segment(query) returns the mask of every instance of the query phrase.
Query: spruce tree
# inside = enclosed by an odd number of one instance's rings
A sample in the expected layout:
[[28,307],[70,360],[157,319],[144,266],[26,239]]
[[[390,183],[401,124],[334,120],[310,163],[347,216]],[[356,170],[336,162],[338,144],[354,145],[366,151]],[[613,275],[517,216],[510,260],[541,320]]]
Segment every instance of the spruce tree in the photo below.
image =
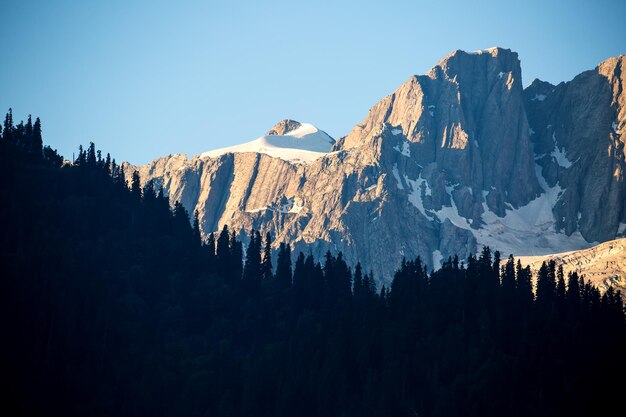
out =
[[230,251],[231,255],[230,257],[229,274],[231,278],[231,281],[239,283],[242,278],[243,270],[243,249],[242,242],[237,239],[234,229],[230,236]]
[[228,278],[232,278],[231,272],[233,272],[228,270],[232,264],[231,255],[230,240],[230,236],[228,226],[224,225],[221,231],[217,240],[216,249],[216,256],[218,269],[218,273],[222,276]]
[[[28,152],[32,154],[36,153],[35,152],[35,149],[33,141],[33,128],[32,117],[29,113],[28,117],[27,122],[24,128],[24,141],[26,146],[25,146]],[[41,153],[41,149],[40,147],[40,151]]]
[[517,277],[516,286],[519,301],[522,305],[529,306],[532,302],[534,298],[533,292],[532,281],[532,274],[529,267],[522,268],[520,260],[517,261],[516,272]]
[[374,271],[370,270],[370,273],[365,275],[363,281],[363,291],[366,297],[373,298],[376,294],[376,286],[373,272]]
[[566,298],[571,307],[577,306],[580,302],[580,290],[579,279],[578,275],[575,271],[569,273],[568,278],[567,293]]
[[13,131],[14,130],[13,123],[12,112],[12,108],[9,108],[7,113],[5,117],[4,123],[3,136],[3,140],[8,143],[14,144]]
[[91,141],[87,151],[86,162],[87,166],[92,167],[92,168],[96,166],[96,157],[95,144]]
[[564,274],[562,265],[559,265],[557,275],[556,291],[555,293],[558,300],[564,301],[566,297],[566,287],[564,278]]
[[85,165],[86,159],[82,144],[80,146],[79,144],[78,155],[77,160],[76,161],[79,166],[84,167]]
[[[276,281],[280,288],[288,288],[291,284],[292,277],[291,268],[291,246],[287,243],[281,242],[278,251],[278,258],[276,261]],[[304,255],[301,251],[300,254],[302,257],[302,263],[304,266]],[[300,261],[300,256],[298,258]]]
[[109,153],[108,152],[104,161],[103,167],[103,171],[108,174],[110,174],[111,170],[111,157]]
[[[137,201],[141,199],[141,192],[140,177],[138,171],[134,170],[132,174],[131,187],[131,195],[133,195]],[[177,202],[178,205],[181,202]]]
[[[305,270],[305,256],[303,252],[299,252],[298,256],[295,263],[295,267],[293,273],[293,286],[297,299],[301,302],[307,291],[307,274]],[[286,249],[289,245],[282,242],[278,253],[277,276],[277,280],[281,286],[285,287],[287,286],[286,279],[288,267],[291,273],[291,259],[287,259],[287,253]]]
[[156,200],[157,196],[154,187],[154,182],[155,181],[151,180],[144,185],[143,191],[142,193],[144,202],[147,204],[151,204]]
[[353,293],[355,297],[360,297],[362,296],[364,292],[363,283],[362,268],[360,262],[357,262],[357,264],[355,267],[353,279]]
[[215,258],[215,236],[214,232],[211,232],[208,237],[206,245],[205,245],[207,250],[209,262],[213,262]]
[[541,305],[548,305],[553,299],[555,292],[555,288],[554,275],[552,275],[550,271],[550,267],[544,261],[540,268],[537,278],[537,287],[536,292],[537,302]]
[[267,232],[265,238],[264,247],[261,266],[262,277],[265,282],[270,282],[273,277],[272,254],[272,240],[270,232]]
[[511,254],[504,267],[504,270],[502,276],[502,289],[505,296],[509,301],[512,299],[515,289],[516,285],[515,274],[515,266],[514,259]]
[[194,209],[193,226],[193,236],[196,241],[196,242],[201,243],[202,240],[201,235],[199,219],[199,214],[197,208],[195,211]]
[[243,283],[245,288],[249,291],[253,292],[257,290],[261,279],[261,241],[259,233],[253,229],[250,234],[250,240],[246,251],[244,268],[243,273]]

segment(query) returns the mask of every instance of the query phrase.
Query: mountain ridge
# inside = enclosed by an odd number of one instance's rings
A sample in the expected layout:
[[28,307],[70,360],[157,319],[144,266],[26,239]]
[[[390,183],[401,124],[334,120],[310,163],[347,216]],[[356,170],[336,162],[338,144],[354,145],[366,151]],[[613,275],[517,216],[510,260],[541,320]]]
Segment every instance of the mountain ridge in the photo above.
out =
[[[456,253],[465,258],[484,244],[515,255],[546,254],[586,248],[618,236],[621,223],[626,224],[625,189],[622,175],[624,164],[621,134],[624,118],[622,57],[598,67],[557,86],[538,81],[523,89],[521,66],[517,53],[502,47],[469,53],[458,50],[447,55],[425,75],[412,77],[372,107],[366,118],[324,153],[303,162],[262,153],[223,152],[190,158],[175,156],[158,159],[139,168],[127,164],[126,176],[138,169],[143,182],[152,180],[169,194],[172,202],[178,200],[191,212],[198,210],[204,236],[226,224],[243,234],[252,228],[275,235],[275,244],[287,241],[299,249],[321,257],[325,251],[343,251],[348,262],[364,261],[365,267],[374,270],[380,283],[390,282],[384,271],[393,269],[405,257],[421,256],[431,266]],[[613,134],[608,129],[592,131],[582,138],[575,131],[551,132],[546,126],[571,123],[572,112],[579,112],[589,119],[615,123]],[[588,198],[609,201],[610,215],[598,217],[597,205],[581,202]],[[619,172],[614,180],[586,179],[597,165],[598,172]],[[285,120],[275,133],[297,130],[298,122]],[[580,103],[579,95],[595,99],[593,110]],[[368,235],[383,243],[376,248],[368,242]],[[608,141],[613,157],[602,156]],[[568,134],[573,141],[561,141]]]

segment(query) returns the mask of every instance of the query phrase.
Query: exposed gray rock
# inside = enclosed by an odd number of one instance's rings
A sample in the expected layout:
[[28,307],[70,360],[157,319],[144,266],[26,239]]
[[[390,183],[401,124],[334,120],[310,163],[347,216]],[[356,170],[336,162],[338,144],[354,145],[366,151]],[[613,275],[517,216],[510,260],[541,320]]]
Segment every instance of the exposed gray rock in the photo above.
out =
[[290,119],[284,119],[272,127],[265,135],[284,135],[301,127],[301,123]]
[[[183,155],[166,156],[141,167],[125,166],[128,177],[137,168],[144,183],[149,180],[164,188],[171,201],[181,201],[190,213],[199,210],[201,230],[205,236],[227,224],[243,236],[252,228],[273,234],[276,245],[284,241],[321,259],[325,251],[343,252],[348,263],[362,262],[365,270],[372,269],[379,282],[388,282],[395,267],[405,258],[421,256],[428,265],[437,267],[440,261],[456,253],[463,259],[484,244],[518,255],[544,254],[588,247],[593,240],[606,240],[626,231],[622,130],[626,130],[622,65],[624,57],[608,60],[596,69],[558,86],[536,81],[523,92],[518,54],[505,49],[495,48],[474,53],[454,51],[423,76],[414,76],[370,109],[368,116],[335,144],[331,152],[305,160],[274,157],[261,153],[240,151],[228,152],[212,157],[206,154],[188,158]],[[283,135],[301,127],[300,123],[285,119],[269,130],[268,135]]]
[[624,71],[626,57],[622,55],[603,62],[593,70],[582,73],[569,82],[555,86],[536,80],[524,91],[525,103],[530,123],[537,162],[540,166],[542,174],[549,186],[557,185],[564,190],[554,209],[559,229],[569,235],[579,230],[587,241],[605,241],[615,237],[621,223],[626,223],[626,194],[624,145],[626,137],[623,133],[626,129],[626,75]]

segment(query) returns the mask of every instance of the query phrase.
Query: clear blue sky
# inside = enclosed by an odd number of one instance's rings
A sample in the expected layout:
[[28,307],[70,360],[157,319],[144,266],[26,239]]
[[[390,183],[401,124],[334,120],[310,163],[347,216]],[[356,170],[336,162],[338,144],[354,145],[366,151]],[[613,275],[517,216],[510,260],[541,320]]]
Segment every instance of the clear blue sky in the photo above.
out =
[[519,52],[526,86],[536,77],[555,83],[567,80],[608,57],[626,52],[626,0],[564,1],[372,1],[186,1],[44,1],[10,0],[3,2],[0,32],[3,42],[0,64],[0,109],[13,107],[15,119],[26,118],[29,113],[42,117],[44,140],[69,158],[80,143],[94,142],[120,160],[141,164],[168,153],[195,153],[254,139],[284,117],[313,123],[333,136],[343,136],[356,123],[363,119],[372,105],[413,74],[423,74],[447,53],[455,49],[474,50],[499,45]]

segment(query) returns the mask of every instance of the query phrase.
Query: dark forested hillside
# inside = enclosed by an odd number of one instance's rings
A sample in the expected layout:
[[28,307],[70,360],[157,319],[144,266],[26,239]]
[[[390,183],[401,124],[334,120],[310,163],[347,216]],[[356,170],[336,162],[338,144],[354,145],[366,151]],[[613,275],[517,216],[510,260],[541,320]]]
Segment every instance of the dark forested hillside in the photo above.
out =
[[318,260],[282,245],[273,258],[270,237],[249,230],[246,248],[227,227],[202,243],[198,226],[179,203],[173,204],[150,184],[141,190],[137,175],[129,185],[113,159],[98,152],[93,144],[79,151],[77,161],[65,162],[53,149],[42,147],[40,120],[15,125],[9,112],[0,135],[0,184],[4,195],[0,209],[0,272],[1,276],[3,408],[12,415],[213,416],[483,416],[622,415],[621,397],[626,387],[626,334],[622,296],[612,290],[603,295],[576,275],[565,276],[553,263],[541,267],[534,292],[530,270],[485,248],[478,258],[450,259],[434,273],[419,259],[403,262],[390,288],[375,289],[372,273],[347,266],[339,252]]

